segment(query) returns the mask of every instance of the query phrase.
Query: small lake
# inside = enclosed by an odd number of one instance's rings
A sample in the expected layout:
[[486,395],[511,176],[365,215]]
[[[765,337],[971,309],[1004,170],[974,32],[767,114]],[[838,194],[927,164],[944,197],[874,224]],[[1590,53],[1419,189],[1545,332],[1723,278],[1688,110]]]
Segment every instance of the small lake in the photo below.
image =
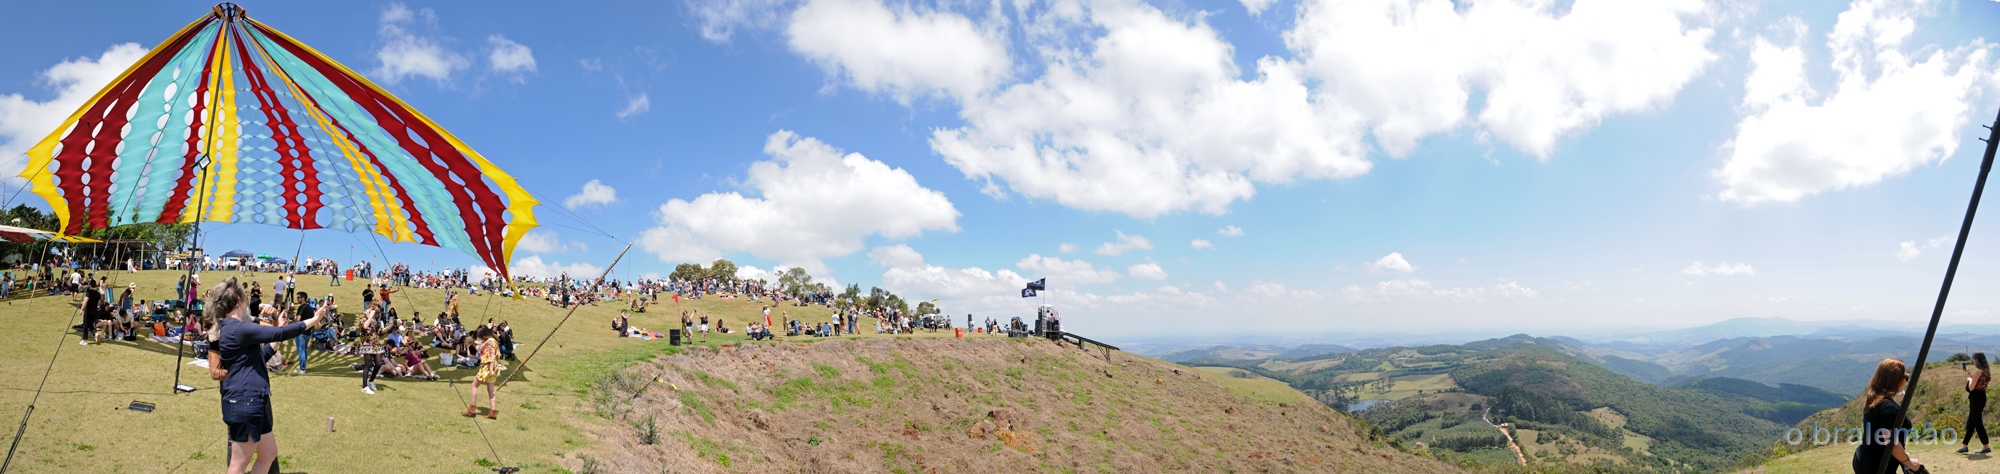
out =
[[1357,412],[1362,411],[1371,407],[1390,402],[1387,400],[1363,400],[1348,404],[1347,409],[1348,412]]

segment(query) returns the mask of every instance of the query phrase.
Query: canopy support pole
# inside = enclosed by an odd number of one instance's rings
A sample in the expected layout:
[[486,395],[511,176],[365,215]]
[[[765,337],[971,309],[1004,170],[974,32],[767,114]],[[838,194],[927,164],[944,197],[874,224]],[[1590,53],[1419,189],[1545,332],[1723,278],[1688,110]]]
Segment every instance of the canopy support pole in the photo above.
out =
[[[188,265],[186,295],[176,295],[184,300],[183,310],[187,317],[201,317],[187,312],[200,292],[195,277],[196,269],[201,262],[195,258],[200,255],[201,223],[206,204],[206,190],[214,146],[214,131],[217,127],[216,121],[219,113],[219,105],[216,100],[210,99],[209,104],[210,119],[205,125],[203,145],[204,151],[196,165],[201,169],[193,214],[193,233],[190,239],[189,258],[194,261]],[[191,393],[196,389],[192,386],[181,384],[182,365],[180,361],[188,335],[184,324],[177,352],[174,393]],[[219,85],[222,78],[218,73],[209,88],[212,98],[221,98],[221,91]],[[236,21],[234,15],[224,15],[225,29]],[[217,40],[226,42],[229,35],[223,35]]]
[[[495,391],[501,389],[516,375],[520,373],[553,335],[576,311],[582,304],[572,305],[566,314],[549,332],[530,354],[525,358],[521,359],[520,363],[504,378],[493,387]],[[632,244],[628,244],[595,281],[600,284],[605,281],[613,268],[620,262],[629,250]]]
[[[1908,412],[1930,351],[1965,247],[1988,176],[1994,162],[1996,149],[2000,149],[2000,116],[1996,116],[1994,125],[1985,127],[1989,130],[1989,137],[1981,140],[1986,142],[1986,149],[1955,245],[1915,364],[1909,367],[1910,375],[1897,415],[1891,420],[1902,420]],[[1884,455],[1881,459],[1878,470],[1887,470],[1893,457]]]

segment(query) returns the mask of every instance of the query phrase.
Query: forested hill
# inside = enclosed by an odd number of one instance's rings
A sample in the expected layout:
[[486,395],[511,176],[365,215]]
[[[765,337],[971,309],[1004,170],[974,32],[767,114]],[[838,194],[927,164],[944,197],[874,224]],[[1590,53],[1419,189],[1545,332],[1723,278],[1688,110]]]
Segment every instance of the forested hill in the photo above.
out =
[[1628,377],[1600,365],[1603,361],[1556,340],[1521,335],[1464,344],[1373,349],[1296,361],[1270,360],[1248,368],[1283,381],[1329,404],[1342,407],[1376,404],[1358,414],[1389,438],[1410,449],[1440,457],[1462,457],[1496,466],[1519,463],[1496,424],[1508,424],[1528,463],[1551,468],[1670,472],[1714,472],[1761,459],[1784,429],[1808,415],[1845,401],[1840,395],[1801,385],[1770,386],[1745,380],[1715,377],[1690,378],[1677,385],[1662,386]]

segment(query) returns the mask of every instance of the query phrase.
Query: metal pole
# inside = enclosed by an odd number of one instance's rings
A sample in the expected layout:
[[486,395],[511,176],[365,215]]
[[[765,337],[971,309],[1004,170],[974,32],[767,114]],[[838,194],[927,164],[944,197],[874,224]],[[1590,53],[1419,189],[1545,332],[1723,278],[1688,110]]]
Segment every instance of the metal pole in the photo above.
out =
[[[182,289],[188,293],[176,296],[183,299],[183,310],[185,315],[199,293],[198,286],[195,280],[196,268],[200,261],[195,259],[200,250],[202,211],[205,207],[207,180],[214,144],[213,133],[217,126],[215,122],[220,106],[209,100],[210,120],[205,124],[204,151],[197,163],[201,170],[197,195],[193,212],[193,233],[190,238],[188,257],[191,261],[188,267],[186,288]],[[177,393],[194,391],[194,387],[180,384],[182,365],[180,361],[181,350],[177,350],[174,391]],[[217,98],[221,97],[221,92],[218,88],[221,77],[219,73],[215,78],[215,84],[209,87],[211,96]],[[224,15],[225,29],[235,22],[234,15]],[[187,335],[184,323],[180,341],[184,347]],[[227,41],[228,35],[223,33],[217,41]],[[200,317],[189,313],[187,317]]]
[[[520,363],[493,387],[496,391],[504,387],[516,375],[523,371],[527,365],[552,336],[582,305],[578,304],[571,307],[563,319],[558,322],[530,354],[525,358],[521,359]],[[602,282],[610,274],[610,270],[618,264],[632,245],[628,244],[599,277],[598,282]]]
[[[1890,419],[1901,421],[1908,412],[1930,350],[1965,247],[1987,179],[1995,158],[1996,148],[2000,148],[2000,116],[1996,116],[1995,125],[1985,127],[1989,130],[1989,137],[1981,141],[1986,141],[1986,149],[1953,252],[1950,260],[1915,364],[1910,367],[1911,373],[1897,415]],[[1885,454],[1879,464],[1877,471],[1887,470],[1893,457]],[[1893,430],[1901,426],[1887,427]]]

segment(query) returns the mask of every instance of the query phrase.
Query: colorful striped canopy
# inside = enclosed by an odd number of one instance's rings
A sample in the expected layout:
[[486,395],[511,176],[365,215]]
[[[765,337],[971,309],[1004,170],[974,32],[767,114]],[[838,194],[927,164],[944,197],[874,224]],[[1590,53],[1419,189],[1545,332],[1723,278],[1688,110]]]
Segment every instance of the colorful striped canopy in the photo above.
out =
[[539,203],[507,174],[438,125],[359,74],[298,41],[246,15],[237,5],[225,3],[156,46],[29,151],[30,164],[21,174],[62,220],[61,234],[142,222],[175,223],[202,221],[279,225],[297,229],[370,230],[391,240],[457,249],[474,255],[503,276],[517,240],[537,224],[531,208]]

